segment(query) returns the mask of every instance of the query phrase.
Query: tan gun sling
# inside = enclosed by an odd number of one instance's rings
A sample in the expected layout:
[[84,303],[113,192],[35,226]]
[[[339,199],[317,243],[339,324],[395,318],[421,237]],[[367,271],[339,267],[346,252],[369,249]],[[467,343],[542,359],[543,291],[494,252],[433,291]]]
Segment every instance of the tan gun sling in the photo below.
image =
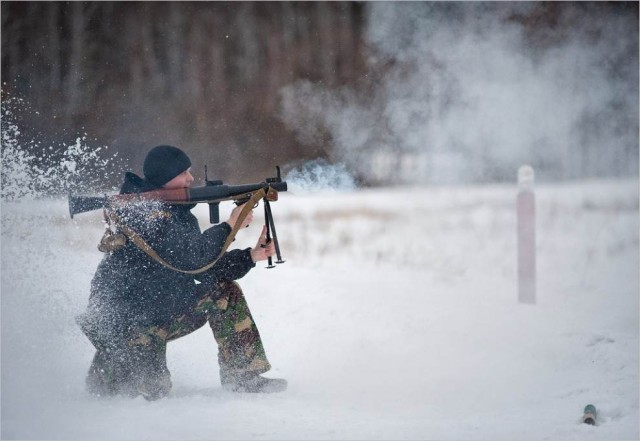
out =
[[121,223],[117,215],[112,210],[108,216],[114,221],[116,226],[140,249],[157,262],[170,269],[177,272],[196,275],[211,269],[215,264],[224,254],[234,239],[239,229],[247,215],[262,198],[266,196],[265,189],[260,189],[253,194],[249,200],[244,206],[239,215],[237,221],[232,230],[227,238],[219,255],[215,260],[200,268],[192,270],[184,270],[175,267],[163,259],[141,236],[126,225]]

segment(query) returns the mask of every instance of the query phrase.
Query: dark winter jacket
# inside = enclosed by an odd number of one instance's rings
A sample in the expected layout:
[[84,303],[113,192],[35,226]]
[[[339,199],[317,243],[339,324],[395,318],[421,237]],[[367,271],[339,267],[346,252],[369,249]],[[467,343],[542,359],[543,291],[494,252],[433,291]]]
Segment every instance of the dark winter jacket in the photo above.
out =
[[[254,266],[249,249],[227,251],[211,269],[196,276],[174,271],[157,262],[129,240],[124,247],[105,256],[99,265],[91,284],[91,293],[87,312],[82,318],[83,328],[92,328],[92,340],[97,339],[104,343],[123,341],[142,328],[165,325],[173,318],[194,307],[202,295],[217,281],[240,279]],[[219,254],[232,228],[226,223],[218,224],[201,232],[196,217],[190,212],[194,205],[168,205],[158,201],[129,203],[116,209],[120,220],[141,236],[163,259],[174,267],[186,270],[198,269],[213,261]],[[120,193],[144,192],[153,189],[146,181],[132,173],[127,173]]]

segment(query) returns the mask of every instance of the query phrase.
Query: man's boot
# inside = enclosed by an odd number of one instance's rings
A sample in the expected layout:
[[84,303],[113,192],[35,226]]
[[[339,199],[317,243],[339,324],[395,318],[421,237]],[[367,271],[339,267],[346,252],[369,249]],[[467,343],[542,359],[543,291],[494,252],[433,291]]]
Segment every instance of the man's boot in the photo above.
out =
[[130,370],[130,366],[122,352],[112,347],[110,350],[98,350],[95,354],[86,378],[86,383],[87,391],[91,394],[99,397],[110,396],[122,393],[128,394],[132,387],[132,374]]
[[228,391],[242,393],[276,393],[286,391],[288,383],[285,379],[275,378],[275,379],[263,377],[257,373],[249,372],[234,375],[227,373],[221,373],[221,383],[223,388]]
[[142,395],[147,401],[153,401],[164,397],[168,395],[172,387],[171,376],[166,364],[166,343],[158,346],[138,346],[131,348],[131,353],[134,364],[133,368],[136,385],[135,393]]
[[172,384],[170,374],[168,370],[156,373],[152,376],[147,376],[140,381],[137,387],[137,392],[141,394],[147,401],[154,401],[162,398],[168,395],[172,387]]

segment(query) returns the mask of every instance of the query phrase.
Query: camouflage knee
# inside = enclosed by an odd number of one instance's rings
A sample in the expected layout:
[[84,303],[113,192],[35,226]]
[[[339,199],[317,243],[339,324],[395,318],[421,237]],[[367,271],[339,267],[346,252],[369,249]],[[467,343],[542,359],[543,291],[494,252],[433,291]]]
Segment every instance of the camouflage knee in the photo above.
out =
[[229,371],[253,371],[263,373],[270,369],[259,333],[246,301],[238,284],[234,282],[228,282],[221,284],[222,294],[217,301],[218,311],[210,317],[209,322],[219,348],[219,361],[223,375]]

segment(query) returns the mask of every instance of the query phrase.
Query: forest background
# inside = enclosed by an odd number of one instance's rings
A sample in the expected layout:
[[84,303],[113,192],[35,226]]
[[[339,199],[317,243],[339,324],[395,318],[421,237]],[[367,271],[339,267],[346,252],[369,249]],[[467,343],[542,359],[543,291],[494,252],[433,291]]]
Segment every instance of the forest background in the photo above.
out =
[[[118,171],[139,167],[148,148],[161,143],[179,145],[193,156],[195,178],[203,178],[203,165],[208,164],[210,176],[233,182],[261,179],[272,174],[276,163],[290,170],[310,161],[342,165],[362,185],[417,183],[486,182],[513,180],[517,166],[529,162],[541,178],[554,180],[638,175],[638,2],[398,2],[2,2],[2,88],[3,100],[18,98],[25,104],[13,115],[26,142],[20,145],[43,160],[53,161],[77,135],[89,146],[109,146],[99,154],[119,156]],[[105,186],[117,185],[121,175],[114,173]]]

